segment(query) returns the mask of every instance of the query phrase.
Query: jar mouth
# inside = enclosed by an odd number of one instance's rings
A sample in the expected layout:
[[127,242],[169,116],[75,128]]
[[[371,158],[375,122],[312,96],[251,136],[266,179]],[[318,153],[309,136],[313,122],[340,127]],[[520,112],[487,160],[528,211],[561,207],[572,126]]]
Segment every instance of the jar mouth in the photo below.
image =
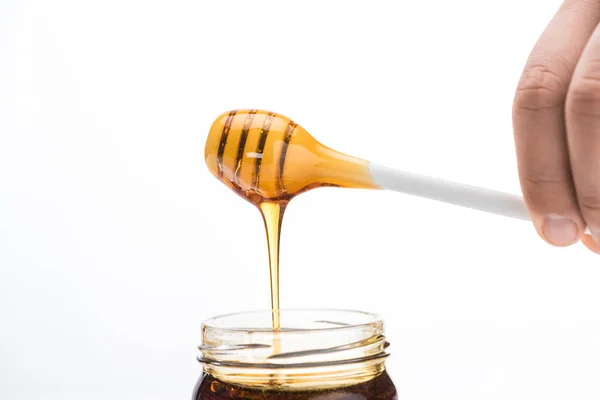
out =
[[248,311],[221,315],[207,320],[202,324],[202,345],[198,347],[201,353],[198,359],[204,366],[205,371],[221,379],[233,382],[251,384],[277,382],[277,386],[296,386],[301,382],[308,384],[327,381],[336,382],[366,379],[384,371],[383,361],[388,355],[382,318],[377,314],[343,309],[285,309],[280,311],[281,328],[276,330],[271,327],[271,310]]
[[230,332],[235,333],[244,331],[259,332],[276,332],[280,335],[301,332],[305,333],[342,330],[347,330],[364,326],[369,326],[383,322],[379,314],[346,309],[298,308],[300,309],[280,309],[281,328],[274,330],[271,324],[272,318],[272,310],[254,310],[223,314],[205,320],[202,324],[203,330],[208,329],[225,333]]

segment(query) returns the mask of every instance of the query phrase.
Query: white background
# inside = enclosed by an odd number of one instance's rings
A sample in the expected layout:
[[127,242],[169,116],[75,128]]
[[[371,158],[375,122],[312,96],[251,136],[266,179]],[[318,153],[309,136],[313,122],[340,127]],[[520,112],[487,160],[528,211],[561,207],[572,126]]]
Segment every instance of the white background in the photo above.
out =
[[[334,2],[74,1],[0,1],[0,399],[188,399],[201,367],[195,362],[201,320],[219,313],[269,307],[267,252],[259,213],[210,176],[203,162],[204,140],[214,117],[232,108],[263,108],[289,115],[325,144],[350,154],[413,172],[519,194],[510,118],[513,93],[528,52],[559,5],[558,0],[363,2]],[[388,367],[403,399],[598,399],[600,395],[600,259],[580,245],[556,250],[539,240],[530,224],[388,192],[322,189],[295,198],[287,212],[282,240],[282,306],[287,307],[340,307],[379,312],[385,315],[392,354]]]

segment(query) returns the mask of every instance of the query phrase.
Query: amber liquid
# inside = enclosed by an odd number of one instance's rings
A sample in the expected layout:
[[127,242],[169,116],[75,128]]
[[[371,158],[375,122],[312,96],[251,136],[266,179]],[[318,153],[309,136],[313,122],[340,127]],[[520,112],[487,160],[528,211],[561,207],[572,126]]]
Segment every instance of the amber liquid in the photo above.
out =
[[331,186],[341,187],[379,189],[372,179],[366,161],[339,153],[319,143],[307,131],[287,117],[270,112],[255,110],[239,110],[226,113],[217,118],[211,127],[205,150],[205,160],[211,172],[220,180],[239,195],[259,208],[262,214],[266,230],[270,264],[272,324],[274,329],[280,329],[279,272],[279,248],[281,227],[284,211],[290,200],[297,195],[313,188]]
[[368,381],[353,385],[336,388],[323,389],[283,391],[275,388],[247,388],[220,381],[209,375],[200,378],[194,392],[193,400],[317,400],[355,400],[359,399],[378,400],[398,400],[396,389],[386,371]]
[[272,321],[272,329],[279,330],[281,326],[280,317],[280,304],[279,281],[279,253],[281,226],[283,217],[287,202],[263,202],[258,205],[264,221],[267,239],[269,256],[270,274],[271,305]]

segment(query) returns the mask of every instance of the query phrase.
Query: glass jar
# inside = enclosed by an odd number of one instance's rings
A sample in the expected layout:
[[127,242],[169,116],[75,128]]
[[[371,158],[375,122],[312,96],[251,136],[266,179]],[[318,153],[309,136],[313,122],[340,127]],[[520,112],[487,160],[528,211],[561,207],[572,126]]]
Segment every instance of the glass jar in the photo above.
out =
[[193,400],[232,400],[236,399],[257,400],[357,400],[361,399],[378,400],[388,400],[397,399],[396,389],[385,369],[385,360],[388,356],[383,323],[379,316],[363,312],[339,310],[281,310],[281,330],[271,329],[271,311],[261,311],[223,315],[205,321],[202,326],[202,343],[198,360],[203,366],[203,373],[194,389]]

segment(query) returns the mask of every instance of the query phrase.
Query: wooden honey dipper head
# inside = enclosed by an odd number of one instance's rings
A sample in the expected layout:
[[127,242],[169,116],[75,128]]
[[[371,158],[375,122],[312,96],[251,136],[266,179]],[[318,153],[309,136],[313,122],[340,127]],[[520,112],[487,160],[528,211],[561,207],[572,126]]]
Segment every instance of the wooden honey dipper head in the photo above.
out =
[[205,149],[205,161],[212,174],[237,193],[257,206],[264,201],[279,202],[286,202],[299,193],[318,187],[329,186],[364,188],[377,188],[369,172],[367,161],[345,155],[323,145],[316,140],[303,128],[285,116],[271,112],[258,110],[237,110],[222,114],[213,123],[208,136]]

